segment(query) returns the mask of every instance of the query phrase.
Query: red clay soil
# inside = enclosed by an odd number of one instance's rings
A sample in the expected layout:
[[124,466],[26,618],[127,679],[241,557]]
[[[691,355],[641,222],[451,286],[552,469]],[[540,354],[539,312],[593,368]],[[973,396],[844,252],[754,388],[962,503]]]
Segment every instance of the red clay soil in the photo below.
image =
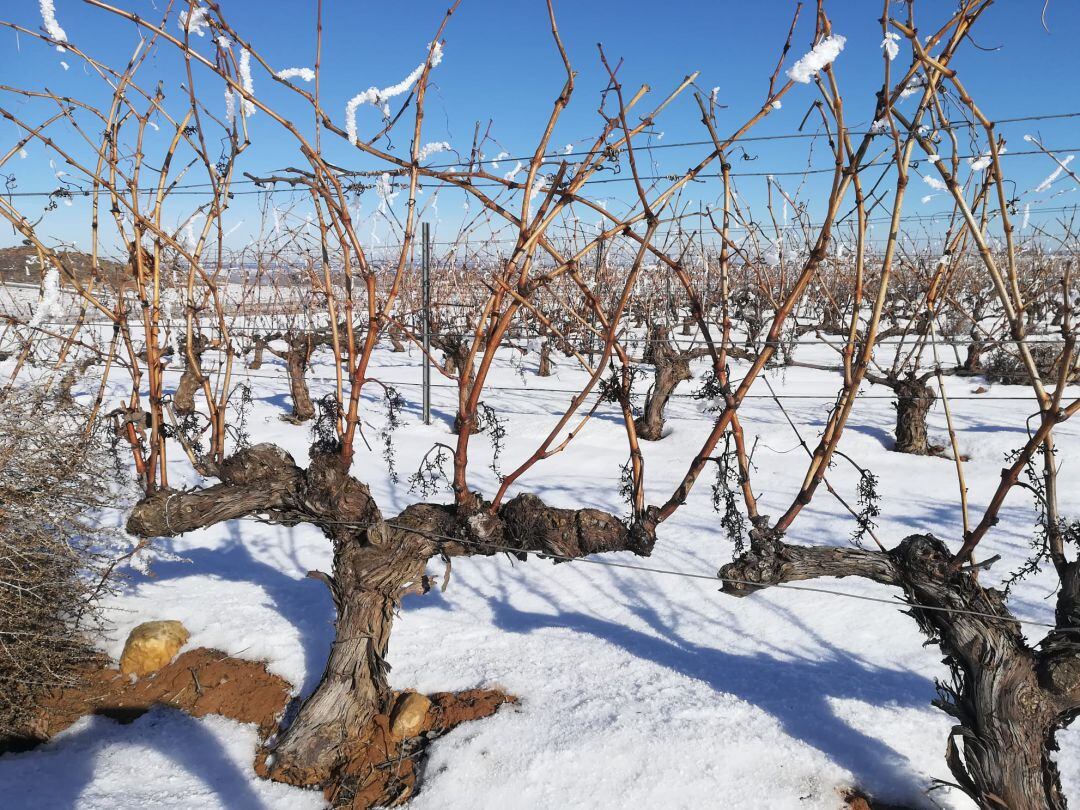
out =
[[286,680],[267,672],[263,664],[234,658],[218,650],[199,648],[181,654],[171,663],[152,675],[133,682],[106,662],[80,673],[78,685],[50,691],[39,700],[39,712],[18,740],[0,741],[0,750],[31,747],[52,737],[85,715],[104,715],[122,722],[131,722],[156,705],[173,706],[195,717],[214,713],[240,722],[257,724],[262,735],[270,734],[290,698],[291,686]]
[[[367,810],[373,807],[390,807],[402,805],[419,791],[428,745],[460,724],[490,716],[506,703],[518,703],[516,698],[496,689],[474,689],[461,692],[442,692],[428,695],[432,705],[418,734],[401,741],[394,740],[391,734],[389,716],[379,715],[364,738],[356,741],[347,763],[323,791],[331,807],[353,810]],[[260,758],[256,763],[256,772],[265,773],[265,767]]]
[[[51,738],[85,715],[103,715],[122,722],[131,722],[156,705],[170,706],[196,717],[217,714],[239,722],[256,724],[264,739],[273,732],[292,695],[289,682],[268,672],[263,664],[234,658],[218,650],[199,648],[185,652],[155,674],[132,681],[103,659],[80,674],[78,685],[52,690],[41,698],[34,720],[17,736],[0,739],[0,752],[27,750]],[[500,690],[475,689],[457,693],[443,692],[429,695],[432,704],[416,736],[396,742],[389,731],[389,717],[379,716],[364,740],[357,740],[351,758],[324,792],[332,806],[366,810],[371,807],[401,804],[418,791],[428,744],[462,723],[492,715],[504,704],[518,701]],[[262,751],[255,763],[255,771],[265,776]]]
[[850,810],[911,810],[903,805],[891,804],[879,801],[863,791],[857,788],[850,788],[842,793],[845,805]]

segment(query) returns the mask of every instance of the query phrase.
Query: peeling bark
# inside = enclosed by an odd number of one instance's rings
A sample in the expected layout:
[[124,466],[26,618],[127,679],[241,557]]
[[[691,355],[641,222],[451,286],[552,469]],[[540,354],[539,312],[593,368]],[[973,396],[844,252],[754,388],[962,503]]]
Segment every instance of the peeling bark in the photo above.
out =
[[[943,543],[929,535],[912,535],[888,552],[788,545],[761,524],[751,532],[751,549],[720,570],[724,592],[741,597],[771,585],[826,576],[859,576],[903,588],[921,630],[941,649],[952,672],[951,684],[938,684],[937,706],[958,720],[947,743],[947,762],[958,785],[984,810],[1063,810],[1066,805],[1052,753],[1056,749],[1054,734],[1071,720],[1080,707],[1080,638],[1052,633],[1040,654],[1026,643],[1000,592],[981,586],[969,572],[950,573],[951,554]],[[1080,573],[1072,572],[1070,595],[1059,598],[1059,626],[1075,626],[1080,616]]]
[[929,444],[927,428],[927,416],[936,399],[934,392],[926,383],[932,373],[917,376],[913,371],[903,376],[879,376],[867,372],[866,379],[870,382],[890,388],[897,397],[895,405],[896,410],[895,443],[893,449],[897,452],[919,455],[933,455],[937,450]]
[[681,352],[670,343],[667,326],[657,324],[650,332],[643,356],[643,361],[654,365],[654,382],[646,398],[642,415],[634,420],[635,429],[639,440],[657,441],[662,438],[665,422],[665,409],[673,393],[679,384],[692,378],[689,362],[699,352]]
[[201,366],[202,356],[210,346],[209,340],[202,335],[197,334],[190,343],[185,339],[181,339],[181,354],[184,360],[184,369],[173,396],[173,410],[178,415],[188,416],[195,412],[195,396],[205,379],[202,373]]
[[925,379],[912,377],[895,381],[892,387],[897,396],[896,408],[897,412],[895,435],[896,441],[894,449],[898,452],[920,455],[929,455],[933,452],[928,440],[927,427],[927,415],[936,398],[932,390],[925,383]]
[[318,575],[331,589],[337,611],[335,640],[322,679],[313,694],[304,702],[291,725],[258,755],[257,770],[274,779],[303,786],[326,786],[340,778],[348,764],[369,741],[383,737],[393,698],[385,657],[395,612],[404,593],[426,589],[425,565],[433,557],[493,555],[510,549],[522,559],[530,552],[573,558],[600,552],[627,551],[642,555],[650,554],[654,539],[652,530],[639,525],[629,528],[614,516],[598,510],[550,508],[534,495],[522,494],[493,511],[481,502],[478,510],[466,511],[435,504],[414,504],[392,520],[385,520],[366,486],[351,476],[338,455],[313,452],[310,467],[301,470],[285,450],[265,443],[239,452],[219,465],[220,484],[199,491],[159,491],[137,505],[128,519],[128,531],[143,536],[171,536],[229,519],[256,514],[287,524],[303,521],[318,525],[335,546],[333,575]]
[[279,351],[267,346],[272,353],[285,361],[289,383],[290,395],[293,405],[291,413],[285,419],[298,424],[314,418],[315,410],[306,380],[306,372],[312,355],[317,344],[316,336],[309,333],[290,334],[285,339],[289,348],[284,351]]

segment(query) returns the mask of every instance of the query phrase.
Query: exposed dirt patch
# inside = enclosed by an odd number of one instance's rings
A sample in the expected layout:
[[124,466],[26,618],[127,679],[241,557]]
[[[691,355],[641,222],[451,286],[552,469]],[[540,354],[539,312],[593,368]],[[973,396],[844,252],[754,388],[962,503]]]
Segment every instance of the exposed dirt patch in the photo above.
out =
[[[79,685],[52,690],[44,696],[28,728],[14,736],[0,739],[0,754],[30,749],[44,742],[86,715],[103,715],[121,722],[132,722],[156,705],[171,706],[198,718],[212,713],[245,723],[255,723],[265,740],[275,729],[291,698],[291,684],[267,671],[264,664],[235,658],[217,650],[201,648],[182,653],[171,663],[155,673],[133,681],[124,676],[104,657],[81,673]],[[431,705],[414,735],[395,741],[388,716],[379,715],[364,738],[355,742],[347,763],[323,791],[333,807],[358,809],[401,804],[417,792],[429,744],[462,723],[490,716],[506,703],[517,703],[517,699],[498,689],[474,689],[461,692],[440,692],[428,696]],[[265,777],[268,769],[261,753],[255,764],[255,771]]]
[[78,685],[50,691],[40,700],[38,712],[21,735],[0,740],[0,753],[11,750],[25,750],[49,739],[83,716],[94,714],[107,716],[122,722],[131,722],[157,704],[175,707],[195,717],[216,714],[244,723],[256,723],[264,736],[270,733],[290,698],[291,685],[283,679],[266,671],[262,663],[236,659],[218,650],[199,648],[181,654],[170,664],[153,674],[132,682],[104,659],[81,673]]
[[851,810],[912,810],[906,806],[887,803],[875,799],[869,794],[858,788],[849,788],[841,791],[845,806]]
[[493,714],[504,704],[517,703],[517,699],[498,689],[473,689],[461,692],[442,692],[429,695],[432,704],[421,730],[417,735],[399,742],[394,740],[386,715],[377,717],[368,739],[357,744],[356,751],[334,781],[324,792],[332,807],[362,810],[377,806],[396,806],[402,804],[418,791],[429,744],[464,722],[482,719]]

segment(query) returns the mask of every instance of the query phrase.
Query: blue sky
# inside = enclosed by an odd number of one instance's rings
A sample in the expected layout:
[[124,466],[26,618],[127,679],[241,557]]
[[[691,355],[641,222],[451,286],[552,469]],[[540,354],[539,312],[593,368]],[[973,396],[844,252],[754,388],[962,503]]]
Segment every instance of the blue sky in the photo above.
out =
[[[605,80],[596,51],[599,41],[612,61],[623,60],[620,76],[630,92],[645,81],[657,100],[694,70],[703,92],[719,87],[721,133],[735,127],[761,105],[795,6],[789,0],[629,2],[561,1],[555,4],[561,33],[579,78],[575,95],[555,134],[554,145],[579,144],[598,131],[597,102]],[[564,78],[551,42],[545,5],[539,0],[464,0],[447,27],[445,57],[431,77],[424,141],[446,140],[465,153],[476,125],[490,129],[500,148],[516,156],[532,150]],[[1041,1],[1001,0],[980,22],[975,39],[981,49],[967,46],[955,64],[970,91],[991,118],[1080,111],[1080,59],[1071,38],[1080,27],[1080,3],[1050,0],[1045,31],[1040,20]],[[322,94],[328,112],[342,123],[347,99],[368,87],[393,85],[420,62],[447,6],[447,2],[324,0],[325,29]],[[835,30],[849,39],[836,65],[851,128],[868,126],[882,72],[879,17],[883,6],[875,0],[846,0],[826,3]],[[277,68],[313,65],[315,0],[220,0],[225,16]],[[73,57],[7,30],[0,31],[1,82],[28,89],[46,89],[90,101],[101,100],[102,84]],[[138,40],[134,25],[73,0],[55,0],[57,18],[70,39],[103,61],[121,67]],[[706,153],[705,147],[670,148],[666,145],[706,137],[693,99],[688,94],[658,120],[652,142],[667,147],[653,153],[658,174],[680,172]],[[809,157],[806,141],[748,142],[746,160],[735,161],[735,172],[778,173],[829,164],[824,142]],[[302,163],[297,150],[265,117],[252,118],[253,143],[240,168],[256,173]],[[1,168],[14,192],[49,190],[58,185],[44,147],[36,143]],[[1025,151],[1024,133],[1038,134],[1050,148],[1080,147],[1080,119],[1009,124],[1000,128],[1013,152]],[[817,94],[812,86],[800,86],[754,132],[761,135],[794,132]],[[47,213],[39,229],[49,237],[86,245],[86,206],[78,201]],[[145,87],[160,79],[177,110],[183,78],[176,55],[164,49],[141,74]],[[1020,193],[1030,190],[1054,168],[1044,156],[1009,158],[1006,168]],[[290,115],[308,132],[311,116],[256,71],[255,92]],[[242,241],[258,221],[257,197],[237,197],[226,223]],[[37,0],[8,0],[0,17],[36,30],[42,25]],[[1073,204],[1077,195],[1066,177],[1047,193],[1023,197],[1037,210]],[[813,3],[805,6],[787,65],[809,48],[813,26]],[[0,93],[0,105],[32,121],[44,118],[46,106]],[[444,191],[439,200],[440,229],[447,233],[460,217],[461,200]],[[339,164],[363,169],[372,166],[345,144],[329,139],[328,154]],[[156,20],[167,6],[162,0],[118,0],[118,5]],[[766,183],[762,177],[741,178],[738,189],[752,206],[762,205]],[[916,4],[924,32],[953,4],[934,0]],[[923,203],[915,196],[905,211],[926,215],[948,208],[944,194]],[[209,105],[224,108],[220,83],[196,77]],[[714,201],[720,187],[715,180],[696,187],[689,201]],[[360,132],[373,132],[380,119],[373,107],[360,110]],[[629,199],[631,185],[614,181],[597,194]],[[17,204],[30,217],[40,214],[47,200],[23,197]],[[0,154],[16,141],[16,127],[1,122]],[[812,212],[821,195],[817,179],[802,187]],[[163,147],[166,132],[146,144],[149,156]],[[18,242],[9,227],[2,229],[0,245]],[[370,213],[376,201],[369,191],[360,209]],[[1031,215],[1033,223],[1059,215],[1050,211]],[[799,179],[780,177],[786,188],[795,188]],[[174,10],[168,27],[178,33]],[[403,133],[395,148],[408,148]],[[57,130],[59,142],[75,142]],[[210,54],[206,39],[196,46]]]

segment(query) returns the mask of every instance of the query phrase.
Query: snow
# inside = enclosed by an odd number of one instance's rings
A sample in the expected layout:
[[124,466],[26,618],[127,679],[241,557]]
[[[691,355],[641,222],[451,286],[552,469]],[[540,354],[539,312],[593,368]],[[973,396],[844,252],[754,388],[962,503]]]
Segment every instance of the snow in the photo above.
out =
[[[253,95],[254,91],[253,79],[251,69],[251,53],[246,47],[241,50],[239,61],[239,70],[241,85],[247,95]],[[241,103],[241,107],[244,117],[250,117],[256,113],[256,107],[254,102],[245,97]]]
[[373,86],[349,100],[346,106],[346,127],[349,140],[355,146],[358,142],[356,114],[360,106],[370,104],[381,108],[384,116],[389,117],[390,113],[388,100],[409,91],[422,74],[428,63],[434,68],[441,63],[443,53],[441,43],[435,42],[429,45],[429,58],[421,63],[401,81],[394,85],[381,89]]
[[900,34],[891,31],[886,33],[880,47],[883,49],[890,61],[895,60],[899,53]]
[[315,78],[315,71],[307,67],[294,67],[281,70],[275,74],[279,79],[287,80],[293,78],[299,78],[306,82],[312,82]]
[[[53,39],[59,42],[68,42],[66,32],[59,24],[56,17],[55,12],[54,0],[39,0],[39,5],[45,31]],[[63,47],[58,45],[57,50],[61,52],[65,50]]]
[[787,72],[788,77],[797,83],[810,83],[817,73],[833,62],[839,55],[843,49],[847,39],[841,35],[831,35],[819,41],[810,52],[801,57]]
[[239,724],[214,715],[196,720],[178,711],[157,707],[127,726],[101,716],[84,717],[46,745],[30,753],[0,757],[0,781],[4,786],[5,806],[25,810],[49,810],[78,807],[82,810],[114,810],[118,807],[243,810],[303,810],[324,807],[321,793],[295,789],[257,778],[251,768],[258,740],[256,726]]
[[[493,558],[455,559],[448,589],[405,599],[388,651],[393,687],[433,691],[500,685],[522,700],[490,718],[461,726],[432,745],[423,786],[409,808],[771,808],[837,809],[840,789],[856,783],[884,800],[925,808],[973,808],[955,789],[926,793],[935,779],[951,780],[943,755],[951,718],[931,706],[935,680],[949,673],[901,607],[776,588],[738,601],[720,594],[716,582],[587,564]],[[133,571],[106,605],[112,626],[104,651],[116,658],[131,627],[148,619],[179,618],[192,633],[191,646],[213,646],[239,658],[264,661],[303,695],[316,686],[332,640],[333,608],[327,589],[305,573],[330,570],[333,550],[318,530],[239,520],[154,544],[164,558],[149,559],[150,574]],[[257,780],[252,771],[256,730],[214,716],[199,720],[157,709],[128,726],[90,717],[37,751],[0,758],[0,782],[12,807],[322,807],[319,794]],[[855,408],[842,450],[881,478],[882,510],[877,533],[890,544],[915,531],[931,531],[955,543],[960,531],[954,464],[943,458],[902,456],[889,451],[895,414],[886,389],[867,385]],[[420,421],[420,353],[377,350],[370,374],[397,387],[408,402],[394,442],[401,483],[391,481],[377,446],[358,445],[354,469],[389,516],[416,500],[405,480],[434,441],[447,441],[457,390],[436,378],[432,426]],[[1000,476],[1002,457],[1025,440],[1026,388],[997,385],[977,396],[978,379],[946,378],[974,514],[987,503]],[[604,405],[564,452],[540,464],[519,483],[554,505],[626,510],[616,491],[625,438],[614,405]],[[571,394],[544,389],[574,389],[584,377],[559,355],[555,377],[538,379],[531,354],[520,378],[506,351],[494,365],[488,401],[508,420],[503,469],[516,466],[548,431]],[[653,558],[620,555],[598,558],[710,576],[732,556],[732,545],[719,533],[705,475],[682,510],[662,526]],[[754,397],[742,409],[763,514],[779,514],[805,471],[797,438],[770,398]],[[669,407],[669,436],[644,446],[650,503],[669,493],[712,423],[690,382],[679,388]],[[269,356],[260,371],[236,370],[255,396],[248,424],[254,439],[275,441],[306,465],[309,430],[283,422],[283,362]],[[804,367],[769,372],[776,393],[822,398],[789,400],[786,407],[802,437],[812,442],[823,424],[838,375]],[[987,584],[999,583],[1026,551],[1034,520],[1029,495],[1015,491],[981,553],[1004,558],[983,575]],[[792,542],[842,544],[853,524],[822,489],[794,526]],[[1044,572],[1018,586],[1011,606],[1023,619],[1052,619],[1051,575]],[[1061,734],[1059,761],[1067,794],[1080,795],[1079,730]],[[471,444],[473,487],[493,493],[489,440],[481,434]],[[889,599],[899,592],[858,579],[813,583],[831,591]],[[309,371],[313,398],[333,390],[332,357],[320,348]],[[841,462],[828,471],[829,483],[849,497],[859,475]],[[1080,452],[1080,426],[1066,422],[1056,434],[1061,454]],[[175,452],[169,479],[176,488],[201,484]],[[930,414],[931,440],[948,444],[940,400]],[[803,344],[795,356],[808,362],[829,362],[831,349]],[[365,392],[368,422],[381,425],[380,391]],[[1080,511],[1080,492],[1062,487],[1063,511]],[[100,382],[91,372],[75,391],[92,399]],[[125,381],[118,371],[106,401],[121,396]],[[175,365],[165,371],[170,387],[180,377]],[[442,579],[443,563],[436,560],[429,571]]]
[[42,292],[33,314],[27,325],[31,328],[36,328],[49,318],[55,309],[60,293],[60,279],[59,272],[55,266],[50,265],[45,272],[42,282]]
[[178,24],[182,30],[189,34],[195,34],[203,38],[208,30],[209,24],[207,17],[209,10],[208,8],[196,5],[190,12],[182,9],[179,13]]

